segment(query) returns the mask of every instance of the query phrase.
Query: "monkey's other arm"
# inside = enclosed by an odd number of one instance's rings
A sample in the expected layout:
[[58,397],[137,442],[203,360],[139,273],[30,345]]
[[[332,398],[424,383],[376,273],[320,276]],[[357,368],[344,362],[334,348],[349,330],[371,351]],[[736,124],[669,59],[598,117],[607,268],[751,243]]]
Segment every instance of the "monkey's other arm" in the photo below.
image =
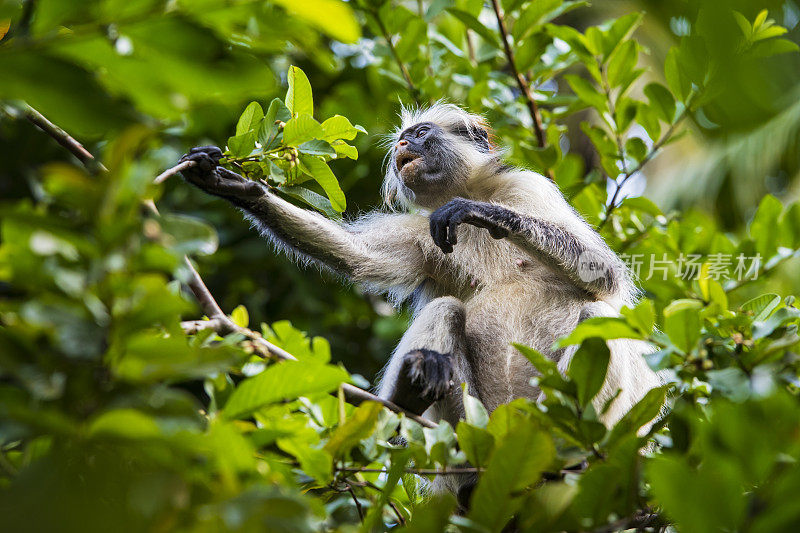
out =
[[240,209],[256,224],[262,234],[292,254],[320,263],[355,281],[370,283],[381,289],[396,286],[416,286],[421,282],[423,269],[421,251],[408,231],[404,231],[399,217],[377,217],[352,227],[334,222],[317,213],[297,207],[272,193],[263,185],[219,166],[222,153],[218,147],[207,146],[194,148],[181,158],[181,162],[194,161],[195,165],[182,172],[188,182],[206,192],[224,199]]
[[580,287],[601,298],[627,290],[627,270],[624,264],[594,231],[576,215],[571,223],[581,231],[570,231],[561,225],[519,213],[511,209],[495,204],[459,198],[455,198],[436,210],[430,217],[430,229],[433,240],[445,253],[451,253],[457,242],[457,229],[461,222],[484,228],[496,239],[507,238],[527,253],[558,268]]

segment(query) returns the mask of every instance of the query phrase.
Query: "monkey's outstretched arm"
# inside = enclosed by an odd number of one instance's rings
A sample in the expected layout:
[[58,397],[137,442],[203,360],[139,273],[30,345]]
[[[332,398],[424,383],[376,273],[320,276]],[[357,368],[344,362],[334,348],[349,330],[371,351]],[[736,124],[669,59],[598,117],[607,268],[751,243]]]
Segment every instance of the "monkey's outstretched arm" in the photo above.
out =
[[[182,172],[186,180],[205,191],[228,201],[242,210],[264,235],[291,254],[323,265],[358,282],[366,282],[383,289],[401,285],[414,287],[422,281],[422,254],[411,233],[404,226],[405,221],[399,216],[376,217],[351,226],[336,223],[314,212],[299,208],[268,191],[266,187],[219,166],[222,153],[217,147],[199,147],[191,150],[181,161],[192,160],[197,164]],[[374,238],[378,232],[381,239]]]
[[628,275],[625,265],[597,234],[575,215],[574,225],[578,231],[571,231],[558,224],[522,214],[499,205],[460,198],[455,198],[435,211],[430,218],[430,229],[434,242],[446,253],[450,253],[457,242],[457,228],[460,223],[465,223],[484,228],[496,239],[507,238],[529,254],[557,267],[579,286],[600,298],[617,295],[630,290]]

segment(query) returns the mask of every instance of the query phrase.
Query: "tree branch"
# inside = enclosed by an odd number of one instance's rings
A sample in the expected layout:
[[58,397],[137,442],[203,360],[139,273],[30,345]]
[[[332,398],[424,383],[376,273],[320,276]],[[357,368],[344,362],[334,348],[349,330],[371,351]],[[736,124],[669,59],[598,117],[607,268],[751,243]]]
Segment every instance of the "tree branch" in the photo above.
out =
[[169,178],[195,165],[196,163],[190,160],[191,161],[185,161],[166,170],[157,176],[153,181],[154,184],[159,184],[165,181]]
[[376,9],[366,9],[373,18],[378,26],[403,77],[414,101],[418,104],[420,103],[419,98],[420,95],[419,90],[414,84],[411,78],[407,68],[400,57],[391,39],[391,36]]
[[95,167],[104,172],[108,171],[102,164],[97,162],[93,155],[87,150],[76,140],[62,129],[51,122],[39,112],[26,103],[22,103],[19,108],[23,115],[32,123],[38,127],[71,153],[85,166],[90,170],[94,170]]
[[509,41],[509,35],[501,9],[498,0],[492,0],[492,3],[498,24],[506,57],[518,86],[524,97],[532,120],[537,142],[540,148],[546,147],[546,138],[539,109],[531,91],[529,82],[525,77],[518,69],[516,65],[514,53]]
[[650,508],[636,511],[632,516],[622,518],[596,529],[592,530],[592,533],[612,533],[632,529],[642,530],[647,527],[652,527],[657,525],[664,524],[663,518],[660,514],[651,512]]
[[[297,360],[291,354],[269,342],[256,332],[236,325],[222,310],[188,257],[184,256],[184,265],[190,275],[187,285],[195,296],[204,312],[211,319],[207,321],[193,321],[182,324],[185,331],[213,328],[220,336],[236,332],[242,334],[254,344],[261,354],[281,360]],[[95,159],[93,155],[78,142],[31,107],[26,104],[26,116],[34,117],[32,121],[46,133],[56,140],[76,156],[88,169],[93,165],[105,172],[107,169]],[[342,388],[349,403],[357,405],[365,401],[374,401],[380,403],[393,412],[401,414],[425,427],[436,428],[437,424],[408,411],[391,402],[350,384],[343,384]],[[157,215],[158,211],[152,200],[147,200],[143,203],[153,213]],[[202,322],[208,322],[207,326]],[[182,165],[178,165],[171,170]]]

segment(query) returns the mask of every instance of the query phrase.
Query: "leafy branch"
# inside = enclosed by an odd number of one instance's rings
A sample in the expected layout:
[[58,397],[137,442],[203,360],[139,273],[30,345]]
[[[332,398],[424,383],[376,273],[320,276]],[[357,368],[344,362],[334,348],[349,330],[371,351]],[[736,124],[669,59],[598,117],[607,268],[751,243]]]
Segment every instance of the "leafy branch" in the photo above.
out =
[[[602,228],[608,221],[614,210],[618,207],[617,200],[620,193],[627,181],[644,167],[672,137],[677,127],[688,114],[689,103],[688,100],[686,106],[677,118],[669,127],[665,133],[656,141],[638,164],[631,169],[624,171],[622,178],[614,179],[615,189],[605,208],[605,215],[598,225],[598,229]],[[618,140],[618,144],[621,148],[621,140]],[[624,152],[619,155],[624,159]]]
[[[221,336],[233,333],[241,334],[256,346],[261,356],[283,360],[297,360],[294,356],[263,338],[259,333],[236,324],[222,310],[200,275],[187,256],[183,256],[183,263],[189,274],[187,285],[199,303],[208,320],[183,322],[184,331],[196,332],[202,329],[212,329]],[[104,166],[87,150],[64,130],[56,126],[37,111],[26,104],[28,111],[24,114],[35,118],[32,122],[72,153],[90,170],[94,164],[104,172],[108,172]],[[344,383],[342,388],[348,403],[356,405],[366,401],[376,402],[396,413],[401,414],[427,428],[436,428],[437,424],[408,411],[391,402],[350,384]],[[145,205],[154,215],[159,213],[152,200],[145,200]],[[180,171],[181,165],[176,165],[159,176],[172,175]]]
[[526,103],[532,122],[538,145],[543,149],[546,145],[546,138],[540,112],[530,87],[530,83],[517,67],[514,52],[509,41],[510,37],[506,26],[505,19],[500,7],[498,0],[492,0],[493,9],[496,17],[501,35],[504,52],[516,82],[525,99]]

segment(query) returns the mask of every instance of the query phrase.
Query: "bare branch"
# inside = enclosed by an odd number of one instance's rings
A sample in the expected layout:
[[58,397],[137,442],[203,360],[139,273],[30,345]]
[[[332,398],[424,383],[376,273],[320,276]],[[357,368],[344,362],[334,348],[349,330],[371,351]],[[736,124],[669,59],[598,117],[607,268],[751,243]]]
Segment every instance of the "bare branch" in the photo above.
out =
[[518,69],[516,65],[514,53],[509,41],[509,35],[501,9],[498,0],[492,0],[493,6],[501,36],[505,54],[518,86],[524,97],[532,120],[535,134],[540,148],[546,147],[546,139],[541,117],[537,104],[534,98],[528,81],[525,77]]
[[154,184],[159,184],[165,181],[169,178],[178,173],[195,165],[196,163],[190,160],[191,161],[185,161],[166,170],[157,176],[153,181]]
[[35,109],[26,103],[23,103],[20,107],[21,112],[28,120],[46,133],[73,154],[85,166],[91,169],[93,164],[97,164],[97,168],[104,172],[108,170],[102,164],[97,163],[93,155],[80,143],[62,129],[51,122]]

